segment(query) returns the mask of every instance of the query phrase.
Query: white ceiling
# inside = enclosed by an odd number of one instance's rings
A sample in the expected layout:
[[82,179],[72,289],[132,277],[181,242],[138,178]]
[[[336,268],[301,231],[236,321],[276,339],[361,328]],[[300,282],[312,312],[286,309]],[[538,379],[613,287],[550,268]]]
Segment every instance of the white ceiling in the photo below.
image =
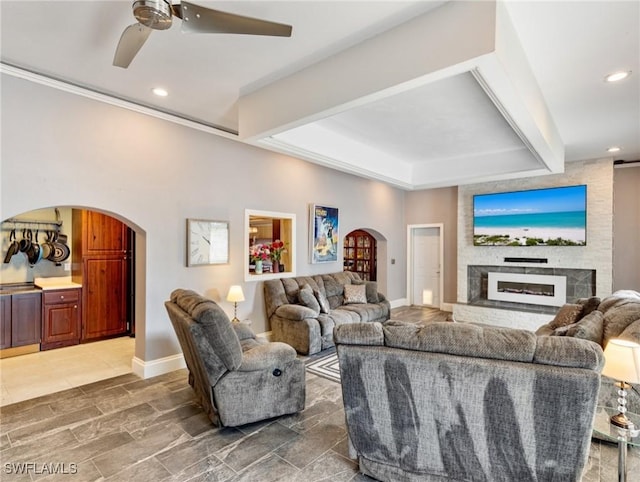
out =
[[[640,1],[507,1],[504,18],[493,27],[493,17],[475,13],[465,20],[471,6],[461,2],[341,1],[195,1],[198,5],[293,25],[292,38],[210,34],[181,34],[178,19],[169,31],[154,31],[127,70],[111,66],[115,49],[123,29],[134,22],[129,1],[5,1],[0,2],[2,72],[27,77],[25,70],[191,119],[211,127],[210,131],[409,189],[456,184],[561,171],[563,161],[608,157],[606,148],[616,144],[623,149],[614,159],[640,160]],[[436,35],[433,17],[455,7],[456,15]],[[620,69],[633,71],[631,77],[617,84],[604,83],[604,75]],[[171,95],[159,99],[150,92],[152,87],[164,86]],[[464,62],[456,57],[458,50],[479,50]],[[487,38],[496,44],[488,43],[489,54],[483,54],[477,45]],[[446,38],[459,25],[466,30]]]

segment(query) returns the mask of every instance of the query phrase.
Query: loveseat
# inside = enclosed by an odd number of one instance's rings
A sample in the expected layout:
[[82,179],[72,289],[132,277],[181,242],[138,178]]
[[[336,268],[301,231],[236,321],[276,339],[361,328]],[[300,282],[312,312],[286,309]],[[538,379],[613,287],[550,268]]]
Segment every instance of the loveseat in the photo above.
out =
[[587,461],[604,353],[597,344],[569,337],[538,337],[530,331],[463,323],[437,322],[420,325],[392,321],[385,323],[338,325],[334,333],[341,375],[350,455],[358,459],[360,472],[382,481],[488,480],[501,481],[578,481]]
[[[574,303],[566,304],[560,308],[553,320],[542,326],[536,331],[536,335],[562,336],[582,338],[597,343],[604,349],[610,339],[617,338],[626,339],[640,344],[640,293],[632,290],[620,290],[601,300],[597,297],[579,299]],[[614,385],[615,381],[610,378],[603,376],[599,405],[611,407],[617,407],[617,391]],[[635,413],[640,413],[640,387],[634,386],[628,393],[628,410]]]
[[345,324],[367,322],[380,322],[390,319],[390,304],[383,294],[378,292],[376,282],[362,281],[357,273],[346,271],[337,273],[268,280],[264,282],[264,293],[266,312],[271,327],[273,340],[288,343],[300,354],[310,355],[333,346],[333,328]]
[[165,305],[181,346],[189,373],[188,379],[205,411],[213,423],[219,426],[237,426],[303,410],[305,403],[305,374],[304,363],[297,358],[295,350],[284,343],[271,343],[257,338],[247,325],[230,322],[223,310],[213,301],[190,290],[179,289],[173,291]]

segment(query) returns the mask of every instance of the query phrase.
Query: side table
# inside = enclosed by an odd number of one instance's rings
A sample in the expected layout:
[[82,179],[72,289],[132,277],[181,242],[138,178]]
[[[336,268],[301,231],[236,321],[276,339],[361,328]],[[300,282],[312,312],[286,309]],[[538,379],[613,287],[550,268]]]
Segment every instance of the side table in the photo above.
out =
[[628,445],[636,446],[640,446],[640,415],[628,411],[626,415],[636,426],[636,430],[626,430],[610,424],[610,417],[618,413],[617,409],[608,407],[598,406],[594,420],[593,431],[606,440],[618,443],[618,478],[619,482],[626,482],[627,467],[626,458]]

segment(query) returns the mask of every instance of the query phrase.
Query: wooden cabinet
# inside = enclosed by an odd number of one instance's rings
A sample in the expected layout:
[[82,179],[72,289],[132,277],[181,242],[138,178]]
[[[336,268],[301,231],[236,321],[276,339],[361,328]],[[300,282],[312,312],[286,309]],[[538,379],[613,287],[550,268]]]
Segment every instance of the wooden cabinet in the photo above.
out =
[[102,255],[111,255],[126,254],[128,250],[127,241],[127,232],[128,228],[125,224],[114,218],[97,212],[84,210],[81,215],[82,221],[82,225],[81,229],[83,240],[82,238],[83,256]]
[[83,326],[82,339],[86,340],[100,338],[108,336],[122,334],[127,332],[127,284],[128,262],[124,256],[112,257],[102,256],[104,257],[86,257],[83,261],[83,269],[85,277],[83,289],[84,322]]
[[87,341],[126,334],[130,332],[133,309],[132,251],[133,233],[125,224],[112,217],[96,212],[84,210],[74,210],[72,215],[73,223],[73,266],[72,277],[74,281],[82,284],[82,306],[81,341]]
[[0,349],[3,349],[11,347],[12,318],[11,313],[11,294],[4,294],[0,296]]
[[350,233],[345,237],[344,244],[344,270],[358,273],[363,280],[375,281],[377,270],[376,260],[377,250],[376,241],[374,237],[365,231],[361,230],[357,230]]
[[42,336],[41,349],[45,350],[78,344],[80,340],[81,314],[81,289],[65,289],[63,290],[52,290],[43,292],[43,331]]
[[27,293],[18,293],[2,295],[0,298],[0,313],[2,317],[0,324],[0,348],[4,349],[29,345],[39,344],[41,336],[41,296],[40,292],[31,292]]

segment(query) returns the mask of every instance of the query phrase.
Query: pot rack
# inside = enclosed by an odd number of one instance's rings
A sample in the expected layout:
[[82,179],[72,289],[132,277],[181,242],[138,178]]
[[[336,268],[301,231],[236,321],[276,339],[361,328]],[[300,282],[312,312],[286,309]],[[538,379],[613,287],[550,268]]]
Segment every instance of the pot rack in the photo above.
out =
[[56,207],[55,210],[56,221],[48,220],[41,220],[33,219],[35,220],[12,218],[7,219],[2,222],[2,230],[9,231],[15,229],[19,227],[28,228],[36,226],[46,226],[53,227],[59,232],[64,222],[60,218],[60,212]]

